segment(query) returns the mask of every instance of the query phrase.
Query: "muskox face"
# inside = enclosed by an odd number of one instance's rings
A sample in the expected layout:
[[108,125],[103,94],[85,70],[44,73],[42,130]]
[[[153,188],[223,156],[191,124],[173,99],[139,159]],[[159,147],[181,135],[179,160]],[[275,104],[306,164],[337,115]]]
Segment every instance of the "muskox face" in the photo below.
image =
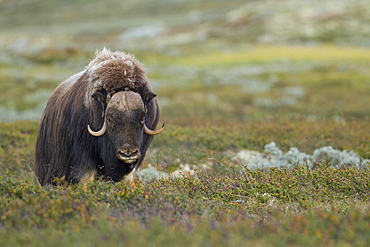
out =
[[126,163],[132,163],[141,157],[140,148],[143,138],[144,129],[145,107],[142,98],[138,93],[130,92],[119,92],[113,95],[107,106],[105,117],[106,125],[106,133],[111,142],[114,144],[117,158]]
[[105,110],[104,117],[104,123],[102,129],[96,132],[92,131],[88,125],[88,130],[91,135],[98,136],[106,135],[109,140],[113,145],[118,159],[125,163],[133,163],[138,160],[141,156],[140,148],[142,144],[144,133],[151,135],[159,134],[164,128],[164,125],[161,129],[154,131],[149,129],[145,124],[145,119],[146,109],[142,97],[137,93],[130,91],[120,91],[111,96]]

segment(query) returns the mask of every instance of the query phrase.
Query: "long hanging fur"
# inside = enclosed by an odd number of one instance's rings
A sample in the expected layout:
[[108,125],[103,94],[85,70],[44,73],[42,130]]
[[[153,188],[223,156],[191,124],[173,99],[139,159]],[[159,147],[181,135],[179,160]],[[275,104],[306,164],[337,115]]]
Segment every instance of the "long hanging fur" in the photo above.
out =
[[[54,184],[54,178],[60,178],[69,183],[77,183],[93,177],[97,174],[101,174],[107,179],[118,181],[125,175],[131,172],[131,168],[124,166],[107,167],[111,164],[104,164],[103,160],[115,159],[115,152],[112,145],[104,135],[97,138],[89,134],[87,130],[87,124],[93,129],[100,129],[103,124],[104,109],[111,95],[119,91],[134,91],[141,95],[146,106],[147,112],[145,118],[146,125],[151,129],[155,129],[159,116],[159,108],[151,87],[145,75],[145,71],[142,65],[131,56],[121,52],[112,52],[105,48],[101,51],[96,53],[95,57],[84,70],[72,76],[58,86],[48,102],[41,119],[38,134],[36,145],[35,173],[41,185]],[[146,151],[153,137],[145,134],[140,149],[142,156],[137,162],[136,168],[140,165],[145,156]],[[93,97],[97,95],[98,100]],[[153,96],[147,97],[148,94]]]

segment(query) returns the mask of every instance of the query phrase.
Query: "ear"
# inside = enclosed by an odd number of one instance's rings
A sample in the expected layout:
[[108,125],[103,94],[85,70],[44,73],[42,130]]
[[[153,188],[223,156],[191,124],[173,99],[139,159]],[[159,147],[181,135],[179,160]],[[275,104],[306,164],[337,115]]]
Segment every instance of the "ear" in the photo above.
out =
[[100,109],[102,111],[102,115],[104,118],[104,115],[106,104],[105,100],[106,96],[101,92],[97,92],[93,93],[91,97],[97,101],[99,103]]
[[147,102],[151,100],[152,99],[157,96],[155,93],[148,91],[150,92],[145,92],[143,96],[144,103],[145,102]]

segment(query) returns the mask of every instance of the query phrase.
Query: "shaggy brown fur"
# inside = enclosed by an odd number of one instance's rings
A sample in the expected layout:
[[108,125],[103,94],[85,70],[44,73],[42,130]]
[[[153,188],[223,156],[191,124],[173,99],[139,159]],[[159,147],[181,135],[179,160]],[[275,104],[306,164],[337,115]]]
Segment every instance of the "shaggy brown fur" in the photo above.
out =
[[152,91],[151,87],[145,75],[145,71],[143,65],[132,56],[121,52],[112,52],[104,48],[101,52],[97,52],[95,57],[87,67],[87,73],[91,82],[93,87],[92,91],[98,91],[102,89],[106,90],[108,94],[123,90],[127,91],[130,90],[142,94],[148,91]]

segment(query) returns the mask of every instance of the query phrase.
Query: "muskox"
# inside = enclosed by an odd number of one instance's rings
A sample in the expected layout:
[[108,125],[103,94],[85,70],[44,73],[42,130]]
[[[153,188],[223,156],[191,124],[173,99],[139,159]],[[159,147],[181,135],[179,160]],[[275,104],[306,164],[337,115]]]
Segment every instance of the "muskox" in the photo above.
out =
[[150,84],[147,79],[142,65],[130,55],[120,52],[112,52],[105,48],[101,51],[96,53],[96,57],[92,60],[84,70],[72,76],[58,86],[50,98],[43,113],[40,123],[36,145],[35,173],[41,185],[54,184],[56,180],[60,182],[73,183],[85,182],[89,180],[93,180],[98,176],[110,181],[117,182],[138,168],[143,160],[154,135],[159,134],[164,127],[154,131],[159,117],[159,110],[156,98]]

